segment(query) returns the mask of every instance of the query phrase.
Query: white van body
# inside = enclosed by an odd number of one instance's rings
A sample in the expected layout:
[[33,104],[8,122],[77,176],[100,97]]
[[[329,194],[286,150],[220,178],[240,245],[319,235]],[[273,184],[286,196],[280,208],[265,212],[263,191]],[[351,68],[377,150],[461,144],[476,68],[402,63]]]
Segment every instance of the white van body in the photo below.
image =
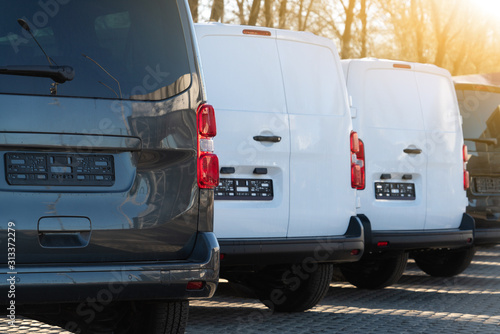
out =
[[[214,229],[221,246],[221,269],[223,273],[242,265],[260,266],[287,263],[298,263],[308,256],[316,262],[355,261],[360,258],[363,245],[360,221],[356,216],[356,190],[351,187],[350,166],[350,135],[352,128],[348,99],[340,61],[335,46],[330,40],[308,33],[262,28],[216,24],[196,24],[196,28],[208,99],[216,108],[219,132],[215,141],[220,161],[220,186],[215,190]],[[328,252],[327,256],[313,256],[319,240]]]
[[473,220],[464,214],[467,203],[464,179],[463,139],[460,116],[454,87],[450,73],[446,70],[433,65],[374,59],[342,60],[348,91],[352,101],[353,128],[363,140],[365,148],[366,188],[357,192],[361,203],[358,213],[367,215],[370,219],[370,235],[367,246],[372,252],[436,248],[458,248],[470,245],[473,237]]

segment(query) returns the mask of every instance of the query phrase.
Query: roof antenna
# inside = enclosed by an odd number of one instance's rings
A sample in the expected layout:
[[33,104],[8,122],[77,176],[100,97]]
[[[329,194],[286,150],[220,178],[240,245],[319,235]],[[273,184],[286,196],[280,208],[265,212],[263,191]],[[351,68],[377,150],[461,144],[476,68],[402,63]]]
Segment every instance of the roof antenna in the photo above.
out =
[[45,56],[48,61],[50,65],[53,65],[53,62],[56,66],[58,64],[46,54],[46,53],[33,34],[29,25],[25,20],[20,18],[21,19],[17,19],[17,21],[21,27],[25,30],[31,35],[33,39],[36,43]]

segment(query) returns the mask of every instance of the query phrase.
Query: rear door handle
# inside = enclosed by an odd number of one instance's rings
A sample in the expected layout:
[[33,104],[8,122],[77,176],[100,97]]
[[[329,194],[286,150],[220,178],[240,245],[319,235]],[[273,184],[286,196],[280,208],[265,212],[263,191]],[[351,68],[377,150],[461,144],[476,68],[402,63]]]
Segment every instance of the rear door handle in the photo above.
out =
[[270,142],[277,143],[281,141],[281,137],[279,136],[266,136],[258,135],[260,136],[255,136],[252,138],[256,141],[263,142]]
[[411,148],[407,148],[403,150],[405,152],[403,153],[412,154],[421,154],[422,152],[422,150],[417,148],[413,149]]

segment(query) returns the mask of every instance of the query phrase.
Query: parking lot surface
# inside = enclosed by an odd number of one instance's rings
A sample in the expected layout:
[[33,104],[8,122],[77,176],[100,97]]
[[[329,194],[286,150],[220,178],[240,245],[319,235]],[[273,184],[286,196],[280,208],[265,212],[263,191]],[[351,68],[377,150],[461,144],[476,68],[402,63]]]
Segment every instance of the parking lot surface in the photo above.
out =
[[[500,333],[500,246],[489,248],[479,248],[472,264],[464,273],[452,278],[437,278],[431,277],[420,271],[411,260],[404,275],[398,283],[382,290],[362,290],[342,282],[332,282],[328,294],[318,306],[304,313],[282,314],[273,314],[257,300],[243,295],[235,290],[227,283],[221,283],[215,297],[209,300],[191,301],[189,321],[186,333],[192,334],[203,333],[364,333]],[[37,333],[52,334],[69,332],[29,319],[19,319],[14,327],[7,326],[7,318],[0,318],[0,333]]]

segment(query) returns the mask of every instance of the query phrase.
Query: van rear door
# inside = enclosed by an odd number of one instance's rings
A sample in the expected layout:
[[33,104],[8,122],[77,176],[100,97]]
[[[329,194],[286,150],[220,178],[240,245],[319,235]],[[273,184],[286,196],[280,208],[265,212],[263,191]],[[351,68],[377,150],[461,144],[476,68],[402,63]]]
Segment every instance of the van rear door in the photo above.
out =
[[[197,165],[196,106],[202,102],[188,19],[176,1],[157,0],[144,2],[114,0],[106,1],[60,1],[50,16],[47,7],[32,1],[4,3],[0,16],[0,147],[0,195],[2,221],[15,223],[18,243],[16,261],[21,264],[40,263],[75,263],[184,260],[192,253],[198,232],[199,192],[196,169]],[[55,82],[45,74],[58,68],[56,64],[74,74],[67,82]],[[20,17],[31,27],[33,37],[18,24]]]
[[366,181],[366,189],[362,191],[360,212],[369,216],[375,230],[418,230],[424,228],[425,208],[427,201],[427,155],[423,154],[426,142],[426,136],[415,73],[392,62],[382,61],[354,61],[349,63],[347,79],[348,90],[353,97],[353,107],[358,115],[352,119],[354,130],[358,131],[360,139],[369,138],[365,141]]
[[290,157],[290,220],[287,237],[334,235],[341,235],[345,233],[351,216],[355,216],[355,190],[351,189],[350,176],[350,148],[349,138],[352,127],[349,113],[344,79],[340,63],[333,44],[322,38],[306,33],[301,36],[287,31],[279,31],[277,42],[282,70],[288,111],[290,119],[291,146]]
[[[285,98],[276,43],[276,35],[274,30],[247,30],[237,26],[195,25],[197,34],[207,90],[208,100],[216,109],[219,132],[215,140],[221,168],[220,183],[215,192],[214,230],[218,238],[286,237],[289,213],[289,157],[290,141],[288,119],[285,106]],[[233,58],[221,57],[221,54],[231,54]]]
[[415,64],[416,70],[415,75],[418,87],[426,133],[426,146],[422,147],[427,157],[427,194],[426,229],[434,229],[455,228],[459,226],[466,203],[465,194],[463,186],[463,165],[462,148],[463,142],[458,105],[452,80],[447,71],[429,65]]

